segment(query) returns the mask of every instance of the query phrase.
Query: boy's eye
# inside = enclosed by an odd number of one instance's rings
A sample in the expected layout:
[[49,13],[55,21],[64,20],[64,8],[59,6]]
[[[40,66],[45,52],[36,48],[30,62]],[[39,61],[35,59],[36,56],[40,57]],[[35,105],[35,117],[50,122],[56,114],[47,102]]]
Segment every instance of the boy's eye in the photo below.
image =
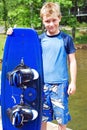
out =
[[53,19],[53,22],[56,22],[56,19]]
[[48,20],[44,22],[48,23],[51,21]]

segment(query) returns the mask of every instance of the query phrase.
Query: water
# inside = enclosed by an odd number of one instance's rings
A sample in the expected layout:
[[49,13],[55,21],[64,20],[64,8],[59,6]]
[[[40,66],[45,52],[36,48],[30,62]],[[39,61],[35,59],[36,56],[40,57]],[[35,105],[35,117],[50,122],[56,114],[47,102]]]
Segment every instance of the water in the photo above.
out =
[[72,120],[69,124],[68,127],[72,128],[74,130],[87,130],[87,50],[80,49],[82,50],[77,50],[76,54],[77,64],[78,73],[77,74],[77,89],[76,94],[70,97],[70,111],[72,116]]
[[70,106],[70,112],[72,116],[72,120],[68,125],[68,127],[72,129],[73,130],[87,130],[87,50],[80,49],[82,50],[77,50],[76,54],[77,64],[78,69],[77,78],[77,90],[75,95],[71,96],[69,102],[70,100],[69,104],[70,104],[69,108]]

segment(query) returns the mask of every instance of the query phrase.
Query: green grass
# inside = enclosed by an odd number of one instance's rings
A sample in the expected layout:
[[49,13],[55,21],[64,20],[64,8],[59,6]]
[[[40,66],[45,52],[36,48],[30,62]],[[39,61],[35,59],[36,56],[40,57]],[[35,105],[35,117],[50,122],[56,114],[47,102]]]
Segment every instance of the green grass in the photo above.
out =
[[81,44],[87,44],[87,30],[85,31],[78,31],[76,32],[76,36],[75,43],[78,44],[78,43]]
[[0,34],[0,59],[2,59],[4,46],[5,41],[6,37],[6,35],[2,34]]
[[[79,29],[76,29],[75,39],[74,43],[77,44],[87,44],[87,29],[79,30],[81,29],[77,30]],[[68,34],[72,36],[72,31],[70,30],[67,31],[65,28],[63,31]]]
[[[6,35],[2,34],[0,34],[0,62],[3,56],[4,42],[5,44]],[[0,65],[0,71],[2,67],[2,66],[1,62]]]

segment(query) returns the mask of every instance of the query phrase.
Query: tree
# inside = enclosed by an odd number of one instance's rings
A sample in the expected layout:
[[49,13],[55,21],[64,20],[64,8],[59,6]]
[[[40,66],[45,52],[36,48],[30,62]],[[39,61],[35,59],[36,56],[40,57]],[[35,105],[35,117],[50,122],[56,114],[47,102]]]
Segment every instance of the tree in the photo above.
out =
[[31,0],[16,0],[15,4],[16,2],[16,9],[14,10],[10,9],[8,13],[8,18],[10,25],[14,25],[15,24],[28,27],[37,27],[37,29],[40,24],[40,19],[38,19],[39,17],[39,9],[41,5],[42,1],[41,3],[41,0],[36,0],[38,1],[34,0],[33,1]]
[[[34,0],[0,0],[0,8],[1,6],[0,11],[1,11],[0,14],[1,14],[0,19],[1,17],[4,22],[5,22],[5,26],[7,29],[7,26],[11,26],[13,27],[16,23],[19,26],[28,27],[32,27],[36,29],[41,28],[42,24],[41,25],[41,20],[39,15],[40,11],[40,7],[41,8],[43,3],[46,1],[59,2],[61,7],[62,15],[62,20],[61,24],[64,25],[68,25],[72,27],[73,28],[75,28],[76,24],[76,19],[77,21],[76,16],[77,6],[80,6],[78,7],[85,5],[86,1],[87,0],[78,0],[80,1],[74,0],[66,0],[68,1],[62,0],[36,0],[38,1]],[[74,15],[69,11],[74,7]]]
[[33,1],[31,0],[14,0],[16,1],[8,0],[9,1],[5,0],[0,0],[0,6],[1,4],[3,5],[1,10],[1,17],[4,22],[5,20],[5,26],[7,29],[7,26],[14,26],[16,24],[19,26],[34,27],[38,28],[41,24],[40,23],[39,13],[41,4],[42,4],[41,0],[36,0],[38,1],[34,0]]
[[7,30],[7,24],[8,12],[6,4],[6,0],[2,0],[3,6],[3,11],[2,9],[3,13],[2,18],[3,16],[3,20],[5,23],[5,30]]

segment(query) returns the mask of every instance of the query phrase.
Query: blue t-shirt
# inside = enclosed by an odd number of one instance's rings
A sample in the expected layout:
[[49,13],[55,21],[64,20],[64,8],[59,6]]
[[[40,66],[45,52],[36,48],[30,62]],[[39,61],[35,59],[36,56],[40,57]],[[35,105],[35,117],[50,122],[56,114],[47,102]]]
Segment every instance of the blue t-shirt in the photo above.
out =
[[52,83],[50,84],[57,83],[61,83],[65,81],[68,81],[68,76],[69,78],[68,74],[67,61],[67,55],[71,53],[75,52],[74,44],[73,43],[72,39],[69,35],[65,35],[68,37],[66,37],[66,41],[64,40],[63,35],[66,36],[61,32],[57,35],[53,36],[49,36],[45,33],[41,35],[40,35],[42,50],[43,66],[44,82],[47,83]]

